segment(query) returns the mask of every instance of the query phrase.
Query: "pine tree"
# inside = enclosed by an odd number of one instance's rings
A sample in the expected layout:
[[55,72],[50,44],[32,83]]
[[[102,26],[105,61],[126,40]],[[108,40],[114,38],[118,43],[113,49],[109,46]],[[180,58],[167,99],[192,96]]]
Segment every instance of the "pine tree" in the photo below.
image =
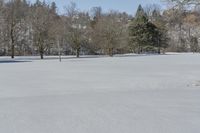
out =
[[151,50],[156,46],[158,38],[159,33],[157,28],[153,23],[149,22],[147,16],[144,11],[144,10],[141,5],[139,5],[135,18],[136,19],[133,19],[129,27],[129,31],[130,43],[131,47],[135,50],[135,52],[139,53],[139,54],[143,52],[148,52],[149,50],[153,51]]
[[143,24],[142,23],[144,24],[148,22],[148,18],[144,10],[140,4],[139,6],[136,13],[134,21],[139,24]]
[[52,13],[56,14],[57,7],[55,2],[52,2],[51,5],[51,9]]

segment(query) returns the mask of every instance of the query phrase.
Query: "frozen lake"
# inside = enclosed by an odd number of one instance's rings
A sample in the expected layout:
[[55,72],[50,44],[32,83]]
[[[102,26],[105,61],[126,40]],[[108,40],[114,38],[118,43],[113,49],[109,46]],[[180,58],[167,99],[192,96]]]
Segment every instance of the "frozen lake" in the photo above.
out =
[[42,61],[33,59],[25,60],[19,59],[14,62],[4,58],[0,58],[0,133],[196,133],[200,132],[200,54],[169,54],[171,55],[140,56],[96,58],[66,59],[61,63],[57,60],[46,60]]

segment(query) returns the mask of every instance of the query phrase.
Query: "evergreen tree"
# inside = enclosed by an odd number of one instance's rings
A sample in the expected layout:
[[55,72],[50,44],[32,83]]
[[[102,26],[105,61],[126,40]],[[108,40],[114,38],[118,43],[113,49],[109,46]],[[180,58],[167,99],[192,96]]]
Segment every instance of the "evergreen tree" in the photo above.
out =
[[147,17],[144,11],[144,10],[140,4],[139,6],[136,15],[135,19],[133,19],[129,27],[129,33],[131,49],[132,47],[135,51],[136,52],[140,53],[144,52],[148,52],[150,49],[152,52],[152,48],[156,47],[157,41],[158,40],[159,32],[157,28],[153,23],[149,22]]
[[57,7],[55,2],[52,2],[51,5],[51,9],[52,13],[56,14]]
[[139,4],[135,17],[139,19],[140,19],[144,17],[147,18],[147,16],[142,6],[140,5]]

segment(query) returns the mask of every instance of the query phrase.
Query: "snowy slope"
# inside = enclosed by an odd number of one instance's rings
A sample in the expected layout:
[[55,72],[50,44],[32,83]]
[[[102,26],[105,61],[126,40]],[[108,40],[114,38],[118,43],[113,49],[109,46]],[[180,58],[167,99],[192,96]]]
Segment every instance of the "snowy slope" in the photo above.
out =
[[[41,61],[30,58],[24,62],[0,62],[0,133],[196,133],[200,132],[200,55],[196,54],[169,54],[171,55],[139,56],[104,58],[65,59],[61,63],[57,60],[47,60]],[[1,60],[9,60],[5,58],[1,58]]]

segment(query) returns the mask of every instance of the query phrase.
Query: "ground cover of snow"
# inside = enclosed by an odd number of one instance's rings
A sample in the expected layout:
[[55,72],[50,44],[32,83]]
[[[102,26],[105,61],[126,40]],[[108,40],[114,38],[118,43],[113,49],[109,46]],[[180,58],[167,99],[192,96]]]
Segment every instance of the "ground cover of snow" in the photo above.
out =
[[66,58],[60,63],[57,59],[42,60],[34,60],[35,57],[23,58],[18,57],[14,60],[11,60],[7,57],[0,57],[0,133],[200,133],[200,54],[175,54],[171,53],[167,55],[145,55],[141,56],[135,55],[129,55],[122,57],[83,58],[77,59],[71,58]]

